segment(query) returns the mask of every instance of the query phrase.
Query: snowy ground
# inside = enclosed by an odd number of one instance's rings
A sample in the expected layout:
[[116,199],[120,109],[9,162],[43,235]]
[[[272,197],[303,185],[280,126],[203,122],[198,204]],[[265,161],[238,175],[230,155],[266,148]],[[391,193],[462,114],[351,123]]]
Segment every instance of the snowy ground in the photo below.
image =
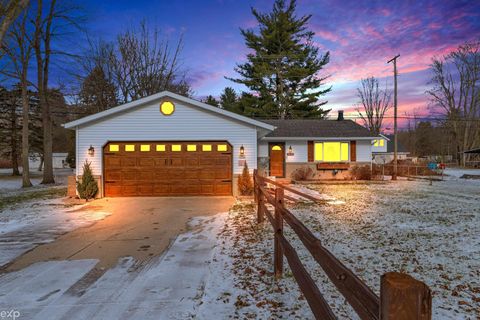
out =
[[[209,268],[217,241],[216,237],[224,223],[226,214],[220,214],[215,216],[194,218],[190,224],[191,230],[179,236],[168,251],[162,256],[155,259],[148,264],[139,266],[133,259],[127,257],[120,260],[116,267],[106,271],[94,284],[85,289],[82,283],[87,282],[96,260],[53,261],[38,263],[20,271],[7,274],[0,277],[0,310],[17,310],[21,315],[20,319],[174,319],[207,319],[218,318],[216,311],[223,310],[220,302],[214,309],[206,310],[202,308],[202,299],[205,295],[207,283],[217,283],[219,279]],[[200,308],[208,317],[199,316]],[[228,287],[227,282],[223,286]]]
[[[168,251],[147,263],[142,265],[128,257],[121,259],[116,267],[108,270],[95,281],[90,281],[97,260],[54,261],[37,263],[17,272],[0,275],[0,310],[17,310],[27,319],[125,319],[130,318],[155,319],[313,319],[312,314],[287,265],[283,279],[275,283],[272,272],[273,235],[269,224],[257,225],[253,203],[238,203],[227,213],[193,219],[188,232],[178,236]],[[430,186],[428,181],[401,181],[381,184],[329,185],[309,186],[322,194],[328,203],[320,205],[306,203],[292,206],[291,210],[321,239],[323,244],[367,283],[378,294],[381,274],[390,271],[403,271],[426,283],[433,291],[434,319],[479,319],[480,313],[480,181],[458,179],[453,176],[447,181],[435,182]],[[49,241],[56,233],[80,226],[86,221],[96,220],[85,210],[76,210],[63,206],[56,200],[47,200],[35,206],[31,203],[2,212],[4,220],[0,220],[0,229],[8,233],[25,233],[25,245],[35,245],[33,241]],[[356,319],[353,312],[289,229],[286,233],[339,319]],[[16,248],[8,239],[0,243],[0,248]],[[0,257],[16,256],[5,249],[0,253]],[[100,220],[103,213],[96,212]]]
[[4,265],[18,256],[40,244],[51,242],[60,235],[80,227],[84,227],[92,224],[110,214],[110,212],[106,212],[90,209],[81,205],[67,205],[61,198],[47,200],[39,199],[32,201],[26,201],[0,211],[0,266]]
[[[434,183],[431,187],[428,181],[399,181],[394,183],[354,185],[327,185],[311,186],[316,190],[338,200],[322,206],[309,204],[297,205],[291,209],[321,240],[323,244],[379,294],[380,275],[388,271],[399,271],[408,273],[429,285],[433,292],[433,319],[479,319],[480,312],[480,181],[451,180]],[[291,274],[287,268],[286,277],[276,285],[272,281],[272,231],[268,224],[261,226],[256,225],[253,207],[246,205],[231,213],[222,234],[222,257],[229,256],[233,261],[230,265],[227,259],[217,270],[227,280],[230,272],[235,275],[234,286],[242,291],[235,296],[230,292],[226,298],[235,301],[235,314],[242,318],[312,318]],[[300,257],[316,280],[320,289],[340,319],[356,319],[355,315],[291,231],[287,227],[287,236],[300,253]]]

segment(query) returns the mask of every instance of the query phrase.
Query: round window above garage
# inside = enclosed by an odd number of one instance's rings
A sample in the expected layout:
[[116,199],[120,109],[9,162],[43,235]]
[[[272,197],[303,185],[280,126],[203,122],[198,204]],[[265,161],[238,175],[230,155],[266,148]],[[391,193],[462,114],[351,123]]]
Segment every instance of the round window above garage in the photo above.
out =
[[162,113],[163,114],[168,116],[173,114],[175,110],[175,105],[170,101],[163,101],[160,106],[160,110]]

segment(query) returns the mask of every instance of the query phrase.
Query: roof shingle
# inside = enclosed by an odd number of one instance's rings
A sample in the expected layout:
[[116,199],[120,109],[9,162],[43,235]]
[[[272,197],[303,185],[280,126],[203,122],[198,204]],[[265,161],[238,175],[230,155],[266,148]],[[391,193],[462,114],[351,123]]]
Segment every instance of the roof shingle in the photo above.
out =
[[350,120],[334,120],[312,119],[289,119],[285,120],[260,120],[277,128],[272,132],[265,136],[268,137],[316,137],[333,138],[338,137],[342,138],[359,137],[376,137],[368,129]]

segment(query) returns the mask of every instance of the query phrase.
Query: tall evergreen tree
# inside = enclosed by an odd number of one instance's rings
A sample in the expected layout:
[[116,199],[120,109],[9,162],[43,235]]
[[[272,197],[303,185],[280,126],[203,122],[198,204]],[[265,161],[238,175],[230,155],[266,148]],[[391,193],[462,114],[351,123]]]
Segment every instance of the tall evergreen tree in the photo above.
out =
[[203,102],[210,105],[217,107],[219,107],[220,106],[219,101],[216,100],[212,95],[208,95],[204,100]]
[[223,91],[220,96],[220,104],[222,108],[229,111],[236,112],[237,100],[237,95],[234,89],[230,87],[226,87]]
[[83,106],[85,106],[88,113],[95,113],[106,110],[117,105],[118,104],[117,89],[113,83],[107,78],[103,69],[101,66],[96,66],[83,81],[79,97]]
[[289,118],[322,118],[328,113],[320,107],[327,102],[319,102],[319,98],[331,90],[332,88],[320,89],[326,77],[319,76],[319,73],[329,61],[329,51],[323,55],[319,54],[318,49],[313,43],[314,32],[308,30],[307,25],[312,15],[297,17],[295,12],[296,8],[296,0],[291,0],[287,6],[284,0],[276,0],[272,12],[264,14],[259,12],[252,8],[252,13],[259,23],[259,32],[249,29],[240,29],[247,46],[254,52],[247,55],[247,62],[243,64],[238,64],[235,70],[241,77],[237,79],[228,78],[235,82],[243,84],[255,93],[254,97],[257,102],[254,106],[253,115],[262,117]]

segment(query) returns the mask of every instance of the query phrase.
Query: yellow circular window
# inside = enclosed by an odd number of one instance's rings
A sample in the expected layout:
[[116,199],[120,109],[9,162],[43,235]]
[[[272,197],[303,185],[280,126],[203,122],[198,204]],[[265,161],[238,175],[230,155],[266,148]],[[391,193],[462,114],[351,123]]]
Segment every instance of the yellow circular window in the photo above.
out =
[[171,115],[175,111],[175,107],[173,103],[169,101],[165,101],[161,103],[160,107],[160,111],[165,115]]

